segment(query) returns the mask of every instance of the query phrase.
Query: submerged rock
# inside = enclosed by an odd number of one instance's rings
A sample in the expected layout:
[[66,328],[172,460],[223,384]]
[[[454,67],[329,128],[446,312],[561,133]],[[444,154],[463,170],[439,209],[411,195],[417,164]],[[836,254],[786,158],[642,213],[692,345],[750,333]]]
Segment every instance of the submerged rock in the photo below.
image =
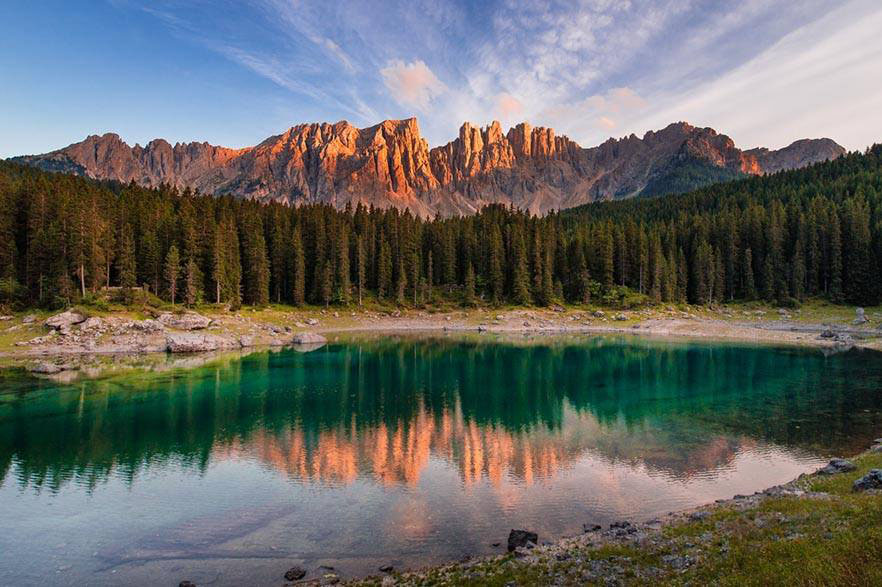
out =
[[49,318],[45,321],[45,325],[50,328],[57,330],[64,330],[69,329],[72,325],[79,324],[86,321],[86,316],[74,310],[69,310],[55,315]]
[[844,459],[840,459],[833,459],[824,467],[819,470],[818,473],[824,475],[830,475],[853,471],[857,468],[852,462]]
[[882,489],[882,469],[872,469],[864,476],[856,480],[853,484],[853,491],[859,491],[874,490]]
[[531,543],[534,545],[538,543],[538,534],[536,533],[525,530],[520,530],[512,529],[508,537],[507,546],[507,550],[512,553],[516,548],[525,547]]
[[206,328],[211,324],[212,320],[195,312],[186,312],[181,314],[164,313],[158,317],[158,321],[164,326],[181,330],[197,330]]
[[45,362],[41,362],[30,366],[28,369],[30,372],[38,374],[56,374],[64,370],[59,366],[52,363]]
[[323,336],[313,332],[304,332],[293,335],[292,344],[299,345],[326,344],[328,340]]

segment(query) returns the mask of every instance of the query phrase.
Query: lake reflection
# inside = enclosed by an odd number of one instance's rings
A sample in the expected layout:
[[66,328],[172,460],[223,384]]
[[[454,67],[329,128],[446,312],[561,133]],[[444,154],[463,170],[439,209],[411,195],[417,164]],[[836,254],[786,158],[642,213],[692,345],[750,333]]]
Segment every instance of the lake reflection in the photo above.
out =
[[600,337],[519,342],[392,338],[335,343],[312,352],[262,352],[193,369],[120,376],[65,385],[8,375],[0,385],[30,392],[0,394],[0,525],[11,530],[0,537],[0,578],[15,584],[66,584],[196,580],[218,584],[275,584],[288,563],[333,564],[346,573],[374,572],[378,564],[419,565],[493,551],[511,527],[531,527],[547,540],[578,531],[582,523],[644,518],[784,482],[816,466],[830,455],[860,450],[882,429],[881,364],[875,353],[857,351],[829,356],[813,350]]

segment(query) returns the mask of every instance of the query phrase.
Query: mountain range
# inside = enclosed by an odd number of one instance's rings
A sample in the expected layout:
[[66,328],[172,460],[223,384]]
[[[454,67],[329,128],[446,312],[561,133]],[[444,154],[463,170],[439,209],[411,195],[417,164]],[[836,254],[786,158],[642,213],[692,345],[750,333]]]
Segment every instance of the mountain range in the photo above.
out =
[[292,203],[321,202],[339,207],[359,203],[406,209],[423,216],[471,214],[488,203],[505,203],[539,214],[595,201],[681,192],[719,181],[801,167],[843,155],[846,150],[829,138],[799,140],[780,150],[737,148],[731,138],[710,128],[700,128],[681,121],[639,137],[632,135],[586,149],[552,129],[521,123],[504,133],[498,121],[482,128],[464,122],[455,141],[431,149],[420,133],[416,118],[401,120],[388,120],[367,128],[356,128],[347,122],[299,124],[252,147],[237,149],[196,142],[171,144],[162,139],[131,147],[115,134],[93,135],[80,142],[46,154],[17,157],[12,160],[46,170],[155,186],[163,183],[207,193]]

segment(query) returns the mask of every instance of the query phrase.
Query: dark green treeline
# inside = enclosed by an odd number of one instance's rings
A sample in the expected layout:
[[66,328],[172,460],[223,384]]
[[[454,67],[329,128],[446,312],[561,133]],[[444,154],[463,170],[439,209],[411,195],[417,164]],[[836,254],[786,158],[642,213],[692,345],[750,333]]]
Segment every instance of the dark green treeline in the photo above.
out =
[[170,301],[191,305],[200,302],[239,304],[356,304],[368,296],[392,303],[417,306],[443,299],[465,303],[509,303],[546,305],[556,302],[621,303],[625,300],[696,303],[755,298],[789,304],[810,296],[823,296],[837,302],[873,305],[882,297],[882,280],[875,279],[882,267],[882,145],[802,170],[717,185],[683,195],[595,204],[541,217],[494,205],[474,216],[426,221],[403,211],[359,208],[339,211],[325,205],[290,206],[203,196],[165,186],[155,189],[93,181],[0,162],[0,302],[55,307],[77,302],[106,287],[144,287]]

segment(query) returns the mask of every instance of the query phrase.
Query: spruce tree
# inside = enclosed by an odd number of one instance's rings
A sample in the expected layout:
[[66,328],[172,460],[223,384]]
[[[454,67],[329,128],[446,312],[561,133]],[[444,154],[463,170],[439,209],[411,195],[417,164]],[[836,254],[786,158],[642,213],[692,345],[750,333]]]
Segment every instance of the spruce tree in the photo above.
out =
[[172,244],[166,256],[164,267],[164,275],[166,287],[172,306],[174,306],[176,298],[177,288],[181,265],[180,256],[177,246]]

